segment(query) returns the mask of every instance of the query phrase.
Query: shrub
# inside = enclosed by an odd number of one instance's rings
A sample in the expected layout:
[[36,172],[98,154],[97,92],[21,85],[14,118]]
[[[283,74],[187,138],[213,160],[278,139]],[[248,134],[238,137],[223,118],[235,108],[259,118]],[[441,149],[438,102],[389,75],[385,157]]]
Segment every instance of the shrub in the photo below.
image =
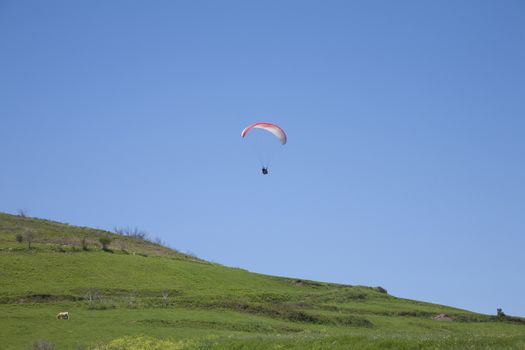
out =
[[66,251],[65,246],[59,245],[57,247],[56,245],[55,251],[62,253],[65,253]]
[[23,235],[19,233],[17,234],[16,234],[15,238],[18,243],[22,243],[24,238],[23,239]]
[[106,301],[97,301],[99,302],[88,303],[87,308],[90,310],[105,310],[114,309],[116,308],[116,304],[112,302]]
[[128,308],[135,308],[134,301],[135,301],[135,297],[133,293],[131,293],[127,296],[126,300],[127,298],[127,304]]
[[99,240],[102,246],[102,249],[105,251],[109,251],[108,247],[112,240],[108,237],[100,237]]
[[198,259],[197,255],[194,252],[190,251],[186,251],[185,253],[186,257],[194,259]]
[[[134,337],[130,336],[124,336],[124,337],[115,339],[105,345],[95,348],[98,350],[138,350],[142,349],[155,350],[177,350],[182,349],[197,348],[197,345],[194,340],[180,340],[175,342],[170,340],[162,340],[147,336],[138,336]],[[206,347],[207,349],[211,347]]]
[[381,293],[388,294],[387,290],[384,288],[380,286],[376,287],[375,286],[375,290]]
[[46,340],[38,340],[34,342],[33,345],[32,349],[35,350],[52,350],[55,348],[53,344]]
[[89,249],[88,250],[88,245],[86,237],[83,237],[81,240],[81,246],[83,251],[88,251]]
[[168,303],[169,293],[167,290],[163,290],[165,291],[162,291],[162,295],[163,305],[165,307],[167,307]]
[[134,228],[124,227],[126,228],[120,228],[116,227],[115,229],[114,227],[114,232],[118,234],[135,238],[141,240],[149,240],[149,236],[147,232],[136,227]]
[[92,302],[95,300],[99,299],[100,293],[95,289],[88,289],[85,293],[84,298],[91,303]]

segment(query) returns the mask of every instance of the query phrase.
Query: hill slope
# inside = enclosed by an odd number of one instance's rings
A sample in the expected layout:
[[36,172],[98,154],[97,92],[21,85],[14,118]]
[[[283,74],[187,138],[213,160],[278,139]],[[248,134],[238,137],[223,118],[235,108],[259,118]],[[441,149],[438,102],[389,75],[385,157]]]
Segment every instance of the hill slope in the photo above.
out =
[[[522,319],[482,315],[448,307],[398,298],[389,295],[381,288],[332,284],[263,275],[206,262],[151,242],[94,229],[82,228],[40,219],[26,218],[0,213],[0,340],[2,349],[30,349],[35,341],[42,339],[40,344],[53,343],[56,349],[240,349],[384,349],[523,349],[525,345],[525,324]],[[28,231],[33,237],[32,248],[28,249],[28,241],[16,242],[17,233],[27,237]],[[66,321],[56,320],[56,313],[69,310],[72,319]],[[112,240],[107,250],[101,250],[99,237],[108,237]],[[455,321],[436,321],[432,317],[444,313]],[[88,243],[82,248],[82,239]]]

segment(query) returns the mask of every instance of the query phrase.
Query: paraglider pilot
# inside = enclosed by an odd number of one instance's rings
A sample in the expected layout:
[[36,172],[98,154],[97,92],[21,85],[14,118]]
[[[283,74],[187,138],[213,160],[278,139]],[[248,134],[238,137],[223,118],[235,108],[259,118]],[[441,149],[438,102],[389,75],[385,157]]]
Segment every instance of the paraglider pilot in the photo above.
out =
[[263,175],[267,175],[268,173],[268,168],[266,167],[262,167],[262,173]]

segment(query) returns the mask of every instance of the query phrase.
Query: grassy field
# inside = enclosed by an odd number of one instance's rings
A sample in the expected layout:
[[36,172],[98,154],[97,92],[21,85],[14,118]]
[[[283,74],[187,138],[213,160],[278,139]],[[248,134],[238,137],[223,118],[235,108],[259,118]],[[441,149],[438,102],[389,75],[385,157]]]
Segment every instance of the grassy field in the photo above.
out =
[[[525,319],[484,315],[449,307],[393,297],[381,288],[332,284],[263,275],[210,263],[142,239],[32,218],[0,214],[0,349],[45,349],[46,344],[54,344],[54,349],[277,349],[525,349]],[[16,234],[27,236],[28,231],[33,235],[32,249],[28,249],[28,241],[17,242]],[[441,312],[451,316],[455,321],[437,321],[432,318]],[[68,320],[56,320],[56,313],[67,310],[72,317]],[[106,250],[101,249],[100,237],[109,237],[111,242]],[[83,238],[88,244],[82,249]]]

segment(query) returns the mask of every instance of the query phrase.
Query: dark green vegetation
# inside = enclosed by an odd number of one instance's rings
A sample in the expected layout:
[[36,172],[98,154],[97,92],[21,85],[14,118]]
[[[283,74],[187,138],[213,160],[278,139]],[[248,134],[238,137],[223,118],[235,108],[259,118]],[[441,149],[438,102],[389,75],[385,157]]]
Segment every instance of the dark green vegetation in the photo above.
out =
[[[324,283],[262,275],[203,261],[140,238],[118,235],[104,231],[77,227],[39,219],[0,214],[0,349],[30,349],[54,344],[55,349],[374,349],[525,349],[525,326],[524,319],[483,315],[448,307],[398,298],[388,295],[384,289]],[[56,313],[67,310],[72,317],[68,320],[56,320]],[[432,318],[440,313],[453,317],[455,321],[437,321]],[[31,238],[31,250],[25,238]]]

